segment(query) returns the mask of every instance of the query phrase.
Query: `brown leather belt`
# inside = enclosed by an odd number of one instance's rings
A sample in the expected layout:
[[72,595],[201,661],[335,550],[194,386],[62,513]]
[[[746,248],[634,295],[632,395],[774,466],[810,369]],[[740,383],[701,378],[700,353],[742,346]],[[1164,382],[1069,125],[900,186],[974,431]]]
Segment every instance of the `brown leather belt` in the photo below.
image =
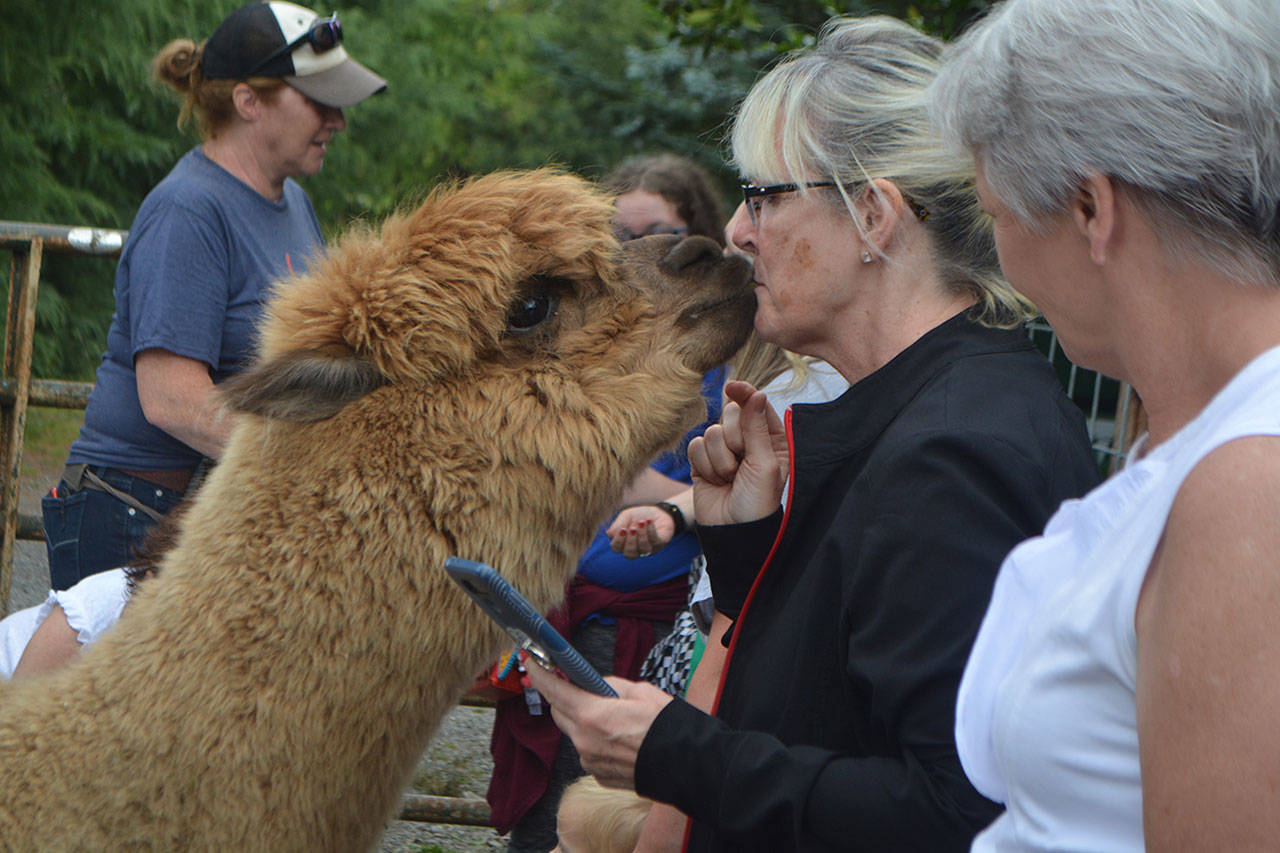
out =
[[115,469],[122,473],[171,490],[180,493],[185,492],[191,480],[195,469],[165,470],[149,470],[145,471],[121,469]]

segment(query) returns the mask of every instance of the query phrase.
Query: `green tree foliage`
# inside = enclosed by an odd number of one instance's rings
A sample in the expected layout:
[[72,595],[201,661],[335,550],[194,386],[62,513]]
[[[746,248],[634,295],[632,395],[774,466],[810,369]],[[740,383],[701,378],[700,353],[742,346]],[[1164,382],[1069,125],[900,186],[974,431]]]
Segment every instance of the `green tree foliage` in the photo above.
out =
[[[356,218],[378,219],[442,179],[498,169],[556,164],[595,177],[632,153],[670,149],[700,161],[722,179],[728,202],[735,182],[724,166],[723,123],[761,69],[787,50],[810,41],[824,20],[834,14],[879,11],[897,15],[933,32],[948,35],[989,5],[983,0],[844,0],[840,2],[727,0],[400,0],[346,0],[338,6],[351,53],[391,81],[389,92],[348,110],[349,129],[332,144],[323,173],[304,182],[329,236]],[[116,0],[112,3],[63,0],[8,0],[0,47],[0,219],[127,228],[141,199],[196,139],[176,129],[177,99],[150,78],[150,59],[172,37],[203,37],[241,0]],[[104,345],[115,265],[106,260],[46,256],[38,309],[36,375],[90,379]]]
[[[168,168],[186,145],[175,126],[176,111],[149,79],[149,59],[169,38],[207,31],[218,17],[208,4],[186,0],[86,4],[69,0],[8,0],[0,33],[0,181],[0,215],[2,219],[127,228],[144,193]],[[112,263],[103,260],[46,256],[37,312],[36,375],[85,378],[101,353],[111,306]]]

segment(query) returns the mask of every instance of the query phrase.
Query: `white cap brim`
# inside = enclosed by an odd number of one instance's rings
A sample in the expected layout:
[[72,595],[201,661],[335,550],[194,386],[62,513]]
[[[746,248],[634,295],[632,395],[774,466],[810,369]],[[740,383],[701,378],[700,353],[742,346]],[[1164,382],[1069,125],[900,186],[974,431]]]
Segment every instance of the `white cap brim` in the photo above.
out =
[[346,57],[342,62],[330,68],[304,75],[289,75],[282,78],[291,86],[321,104],[337,108],[350,107],[385,89],[388,82],[350,57]]

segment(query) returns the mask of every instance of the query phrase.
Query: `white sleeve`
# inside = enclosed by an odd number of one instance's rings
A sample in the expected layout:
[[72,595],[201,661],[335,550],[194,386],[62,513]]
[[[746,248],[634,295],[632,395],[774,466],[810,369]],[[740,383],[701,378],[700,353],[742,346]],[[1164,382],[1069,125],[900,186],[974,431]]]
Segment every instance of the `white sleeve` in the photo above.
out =
[[56,592],[52,594],[65,613],[69,626],[76,631],[78,641],[85,646],[95,641],[118,620],[128,596],[127,578],[123,569],[113,569],[86,577],[68,590]]

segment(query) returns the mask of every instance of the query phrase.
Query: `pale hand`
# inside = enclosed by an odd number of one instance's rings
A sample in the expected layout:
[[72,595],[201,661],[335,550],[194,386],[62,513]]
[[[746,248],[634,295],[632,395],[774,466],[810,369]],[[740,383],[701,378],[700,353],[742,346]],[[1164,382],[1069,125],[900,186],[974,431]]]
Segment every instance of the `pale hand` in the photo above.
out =
[[555,722],[572,741],[578,752],[584,769],[606,787],[634,790],[636,760],[640,746],[653,722],[672,697],[654,685],[610,676],[606,680],[620,695],[616,698],[602,697],[579,688],[568,681],[530,661],[526,664],[528,681],[550,704]]
[[714,425],[690,444],[688,453],[692,471],[694,514],[701,525],[717,525],[750,522],[769,516],[779,508],[789,468],[789,451],[784,425],[764,394],[746,382],[735,381],[725,384],[725,395],[731,400],[724,407],[720,425]]
[[611,549],[630,559],[646,556],[658,551],[667,545],[675,535],[675,521],[670,515],[652,504],[627,508],[621,511],[605,532],[611,537]]

